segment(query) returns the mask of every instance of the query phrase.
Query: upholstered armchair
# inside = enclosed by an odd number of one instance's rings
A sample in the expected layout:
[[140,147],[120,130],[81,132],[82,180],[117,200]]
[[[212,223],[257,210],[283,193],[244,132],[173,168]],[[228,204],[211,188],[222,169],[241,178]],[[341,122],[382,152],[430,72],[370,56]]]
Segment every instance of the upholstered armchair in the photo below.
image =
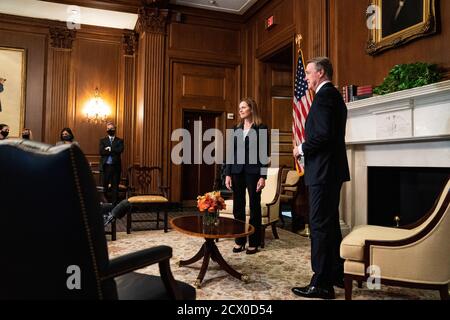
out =
[[[172,275],[169,263],[173,249],[163,245],[145,249],[109,260],[98,194],[87,160],[76,144],[66,144],[55,147],[26,140],[0,140],[0,173],[2,188],[0,195],[2,222],[3,227],[0,236],[2,256],[0,266],[1,281],[0,290],[0,299],[195,299],[195,289],[187,284],[176,281]],[[131,272],[153,264],[159,264],[160,276],[152,276]]]
[[[439,290],[441,299],[448,299],[448,285],[450,281],[450,178],[434,206],[421,220],[414,224],[400,229],[366,225],[355,228],[341,243],[341,255],[344,260],[345,294],[346,299],[351,299],[353,280],[362,281],[379,278],[382,284],[435,290]],[[375,273],[370,275],[370,269]],[[376,268],[368,268],[372,266]]]
[[[273,236],[277,239],[279,238],[278,233],[276,228],[276,224],[279,219],[280,196],[281,180],[281,172],[282,168],[268,168],[268,172],[266,181],[266,185],[261,194],[262,226],[261,247],[265,247],[265,232],[267,227],[271,225]],[[225,200],[226,209],[220,212],[220,216],[233,218],[233,200]],[[246,216],[248,221],[250,216],[249,197],[247,192],[246,197]]]
[[280,204],[279,213],[280,219],[284,226],[284,220],[282,214],[282,208],[283,204],[287,204],[290,206],[291,212],[294,211],[294,201],[297,194],[298,185],[301,177],[296,170],[286,168],[282,172],[282,181],[280,193]]

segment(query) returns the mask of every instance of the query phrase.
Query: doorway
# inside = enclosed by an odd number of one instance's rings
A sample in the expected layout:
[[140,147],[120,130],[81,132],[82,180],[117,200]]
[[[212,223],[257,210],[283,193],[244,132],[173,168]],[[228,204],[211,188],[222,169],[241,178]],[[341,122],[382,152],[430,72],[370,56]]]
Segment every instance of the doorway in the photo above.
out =
[[[205,147],[211,143],[211,141],[203,141],[202,136],[197,136],[194,134],[195,122],[199,122],[198,126],[201,127],[201,131],[202,135],[206,130],[217,128],[219,127],[220,113],[201,112],[195,111],[185,111],[183,115],[183,125],[184,129],[188,130],[191,136],[191,148],[190,152],[191,158],[189,164],[183,164],[182,169],[182,196],[183,206],[195,206],[196,202],[197,196],[212,191],[215,179],[216,169],[216,164],[206,164],[203,160],[202,154]],[[194,141],[195,137],[202,140],[201,146],[201,150],[195,150],[194,147],[195,146]],[[194,161],[194,152],[198,153],[197,159],[201,161]]]
[[268,125],[270,129],[279,129],[279,139],[278,154],[272,154],[273,157],[279,157],[279,166],[284,165],[288,167],[293,167],[294,163],[292,155],[292,112],[293,90],[293,83],[294,79],[293,72],[294,57],[292,45],[288,45],[269,57],[261,61],[261,83],[259,95],[261,100],[261,105],[266,106],[263,110],[263,119]]

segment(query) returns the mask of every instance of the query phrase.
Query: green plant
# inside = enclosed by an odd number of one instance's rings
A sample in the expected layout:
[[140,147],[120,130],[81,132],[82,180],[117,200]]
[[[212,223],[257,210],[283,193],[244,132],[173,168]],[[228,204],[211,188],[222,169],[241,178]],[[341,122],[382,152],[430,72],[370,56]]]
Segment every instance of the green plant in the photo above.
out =
[[389,73],[389,74],[384,80],[382,84],[374,89],[374,93],[380,95],[421,86],[441,81],[442,75],[436,64],[431,64],[419,62],[418,63],[406,64],[402,64],[394,66]]

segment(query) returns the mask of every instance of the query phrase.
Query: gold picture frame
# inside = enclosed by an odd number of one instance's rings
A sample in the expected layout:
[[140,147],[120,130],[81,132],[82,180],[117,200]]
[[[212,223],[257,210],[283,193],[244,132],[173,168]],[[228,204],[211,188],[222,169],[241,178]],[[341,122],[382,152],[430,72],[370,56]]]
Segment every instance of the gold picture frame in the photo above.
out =
[[9,137],[21,137],[21,134],[24,127],[25,111],[25,97],[26,75],[26,53],[25,49],[21,49],[4,47],[0,47],[0,76],[3,80],[3,83],[0,89],[0,102],[1,106],[0,117],[0,123],[8,125],[10,130]]
[[[375,14],[375,20],[374,27],[369,29],[369,37],[366,50],[369,55],[374,55],[388,49],[393,48],[411,41],[417,38],[436,33],[437,29],[436,16],[436,0],[371,0],[373,11],[368,10],[368,15]],[[368,16],[368,19],[372,18]]]

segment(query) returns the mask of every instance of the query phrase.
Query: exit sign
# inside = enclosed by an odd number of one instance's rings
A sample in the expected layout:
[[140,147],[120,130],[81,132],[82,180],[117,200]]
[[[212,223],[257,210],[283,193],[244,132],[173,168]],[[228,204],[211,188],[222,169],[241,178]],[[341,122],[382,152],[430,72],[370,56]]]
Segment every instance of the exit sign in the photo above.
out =
[[268,29],[274,26],[275,24],[274,16],[273,15],[269,17],[265,20],[265,28]]

